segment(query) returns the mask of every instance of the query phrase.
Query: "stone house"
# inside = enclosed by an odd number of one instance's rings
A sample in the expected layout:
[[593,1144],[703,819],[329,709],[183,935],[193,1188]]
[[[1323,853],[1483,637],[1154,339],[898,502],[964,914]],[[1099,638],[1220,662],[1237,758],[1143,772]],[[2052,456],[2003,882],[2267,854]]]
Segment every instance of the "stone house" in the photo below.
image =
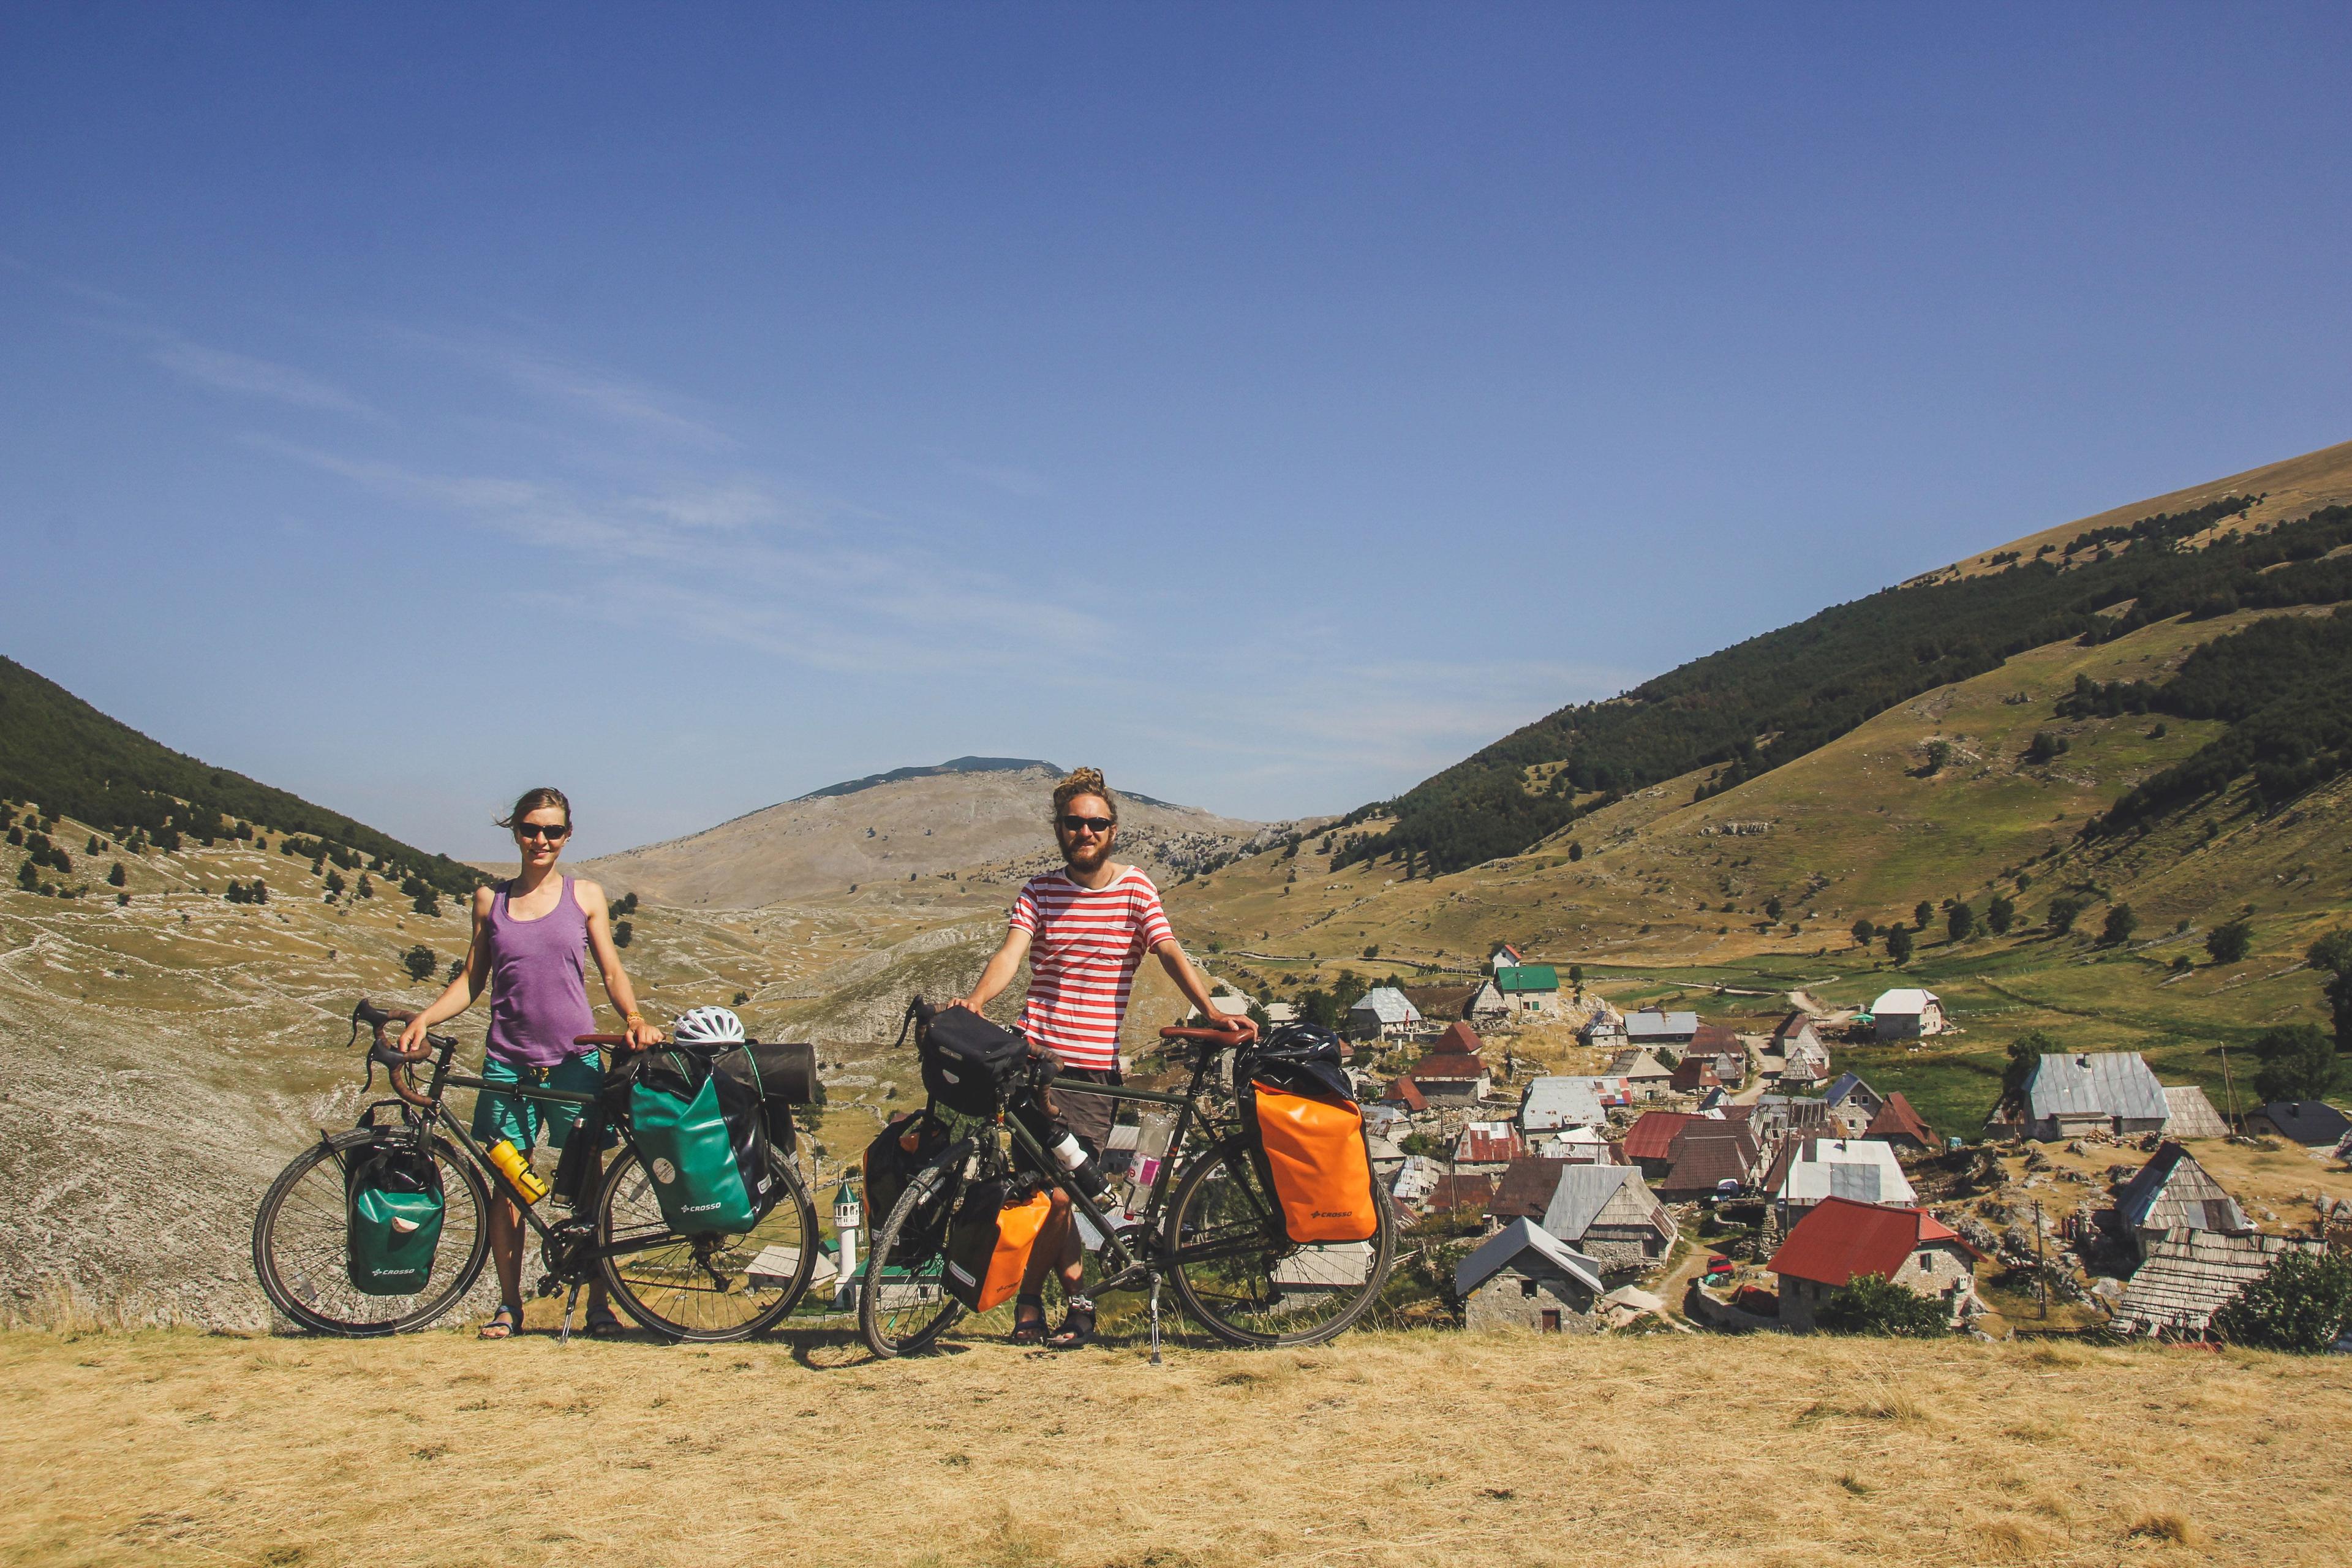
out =
[[1529,1079],[1523,1092],[1518,1120],[1522,1132],[1531,1135],[1556,1131],[1570,1126],[1602,1126],[1608,1119],[1597,1081],[1593,1078],[1548,1074]]
[[1883,993],[1870,1007],[1878,1041],[1921,1037],[1940,1033],[1946,1026],[1939,999],[1933,993],[1916,988],[1897,988]]
[[1701,1201],[1748,1187],[1759,1178],[1764,1155],[1746,1121],[1697,1117],[1686,1122],[1673,1142],[1666,1169],[1657,1183],[1657,1196],[1668,1202]]
[[2262,1279],[2289,1252],[2325,1253],[2326,1243],[2252,1233],[2241,1235],[2182,1228],[2152,1240],[2119,1299],[2107,1326],[2120,1333],[2196,1340],[2210,1334],[2212,1317],[2250,1285]]
[[1767,1267],[1779,1278],[1780,1325],[1796,1332],[1812,1330],[1819,1307],[1833,1292],[1861,1277],[1875,1275],[1926,1298],[1948,1303],[1953,1322],[1978,1305],[1972,1272],[1979,1255],[1953,1230],[1919,1208],[1883,1206],[1831,1196],[1815,1205],[1793,1227]]
[[1911,1205],[1917,1198],[1891,1145],[1881,1142],[1800,1135],[1784,1143],[1767,1179],[1784,1225],[1794,1225],[1806,1211],[1832,1199],[1879,1205]]
[[1884,1105],[1863,1131],[1864,1137],[1889,1143],[1899,1154],[1929,1152],[1937,1147],[1936,1135],[1899,1090],[1889,1093]]
[[1388,1041],[1412,1038],[1422,1027],[1423,1015],[1401,991],[1389,985],[1372,988],[1349,1007],[1345,1026],[1349,1038],[1367,1041]]
[[1560,1166],[1540,1220],[1546,1232],[1609,1268],[1639,1268],[1659,1261],[1670,1252],[1679,1233],[1673,1217],[1632,1167],[1621,1165],[1571,1164]]
[[1463,1303],[1465,1328],[1474,1331],[1525,1330],[1541,1332],[1591,1332],[1599,1326],[1592,1310],[1606,1289],[1595,1263],[1555,1238],[1529,1219],[1516,1219],[1456,1264],[1455,1289]]
[[1648,1050],[1630,1048],[1618,1053],[1607,1066],[1604,1075],[1625,1081],[1631,1097],[1637,1100],[1660,1098],[1672,1091],[1673,1071]]
[[1860,1136],[1885,1104],[1885,1099],[1855,1073],[1849,1071],[1839,1076],[1822,1096],[1832,1119],[1850,1136]]
[[2109,1133],[2126,1136],[2164,1131],[2170,1110],[2162,1087],[2137,1052],[2042,1054],[2018,1100],[2003,1103],[2011,1126],[2025,1138],[2049,1142],[2091,1133]]
[[1473,1121],[1465,1123],[1457,1138],[1454,1154],[1454,1167],[1460,1172],[1486,1171],[1497,1173],[1527,1153],[1525,1142],[1517,1126],[1509,1121]]
[[1700,1026],[1695,1011],[1664,1011],[1654,1008],[1642,1008],[1625,1016],[1625,1030],[1629,1045],[1678,1059],[1684,1049],[1691,1045]]
[[1496,968],[1490,982],[1506,1003],[1508,1014],[1514,1020],[1555,1017],[1561,1014],[1559,980],[1553,965],[1519,965]]
[[2238,1204],[2179,1142],[2166,1142],[2139,1171],[2117,1192],[2114,1217],[2116,1228],[2143,1258],[2154,1243],[2177,1231],[2208,1231],[2242,1236],[2255,1228]]

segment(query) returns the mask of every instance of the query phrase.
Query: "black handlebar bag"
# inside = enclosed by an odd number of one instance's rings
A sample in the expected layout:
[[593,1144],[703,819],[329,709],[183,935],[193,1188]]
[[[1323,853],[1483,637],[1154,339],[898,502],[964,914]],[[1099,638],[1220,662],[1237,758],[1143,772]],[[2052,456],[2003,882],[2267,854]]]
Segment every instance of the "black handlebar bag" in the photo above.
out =
[[958,1006],[933,1008],[918,1001],[912,1010],[923,1085],[934,1100],[965,1115],[993,1117],[999,1110],[1004,1091],[1024,1068],[1028,1046],[1021,1035],[993,1024],[976,1012]]

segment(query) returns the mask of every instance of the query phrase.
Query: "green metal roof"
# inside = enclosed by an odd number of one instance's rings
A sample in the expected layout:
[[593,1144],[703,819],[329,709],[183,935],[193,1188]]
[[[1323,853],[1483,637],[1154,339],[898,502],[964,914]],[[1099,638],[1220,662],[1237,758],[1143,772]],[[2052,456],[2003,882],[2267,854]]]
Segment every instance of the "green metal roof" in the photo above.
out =
[[1498,988],[1506,994],[1522,992],[1556,992],[1559,988],[1559,980],[1554,967],[1550,965],[1524,965],[1516,967],[1507,966],[1496,970],[1494,978]]

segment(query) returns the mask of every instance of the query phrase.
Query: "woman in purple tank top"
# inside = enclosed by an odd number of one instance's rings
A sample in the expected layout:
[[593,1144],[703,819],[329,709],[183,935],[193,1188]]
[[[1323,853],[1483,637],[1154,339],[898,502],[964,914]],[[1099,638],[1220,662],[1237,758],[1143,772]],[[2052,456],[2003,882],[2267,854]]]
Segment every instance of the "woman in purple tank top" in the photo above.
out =
[[[600,885],[560,874],[556,864],[572,826],[568,799],[557,789],[529,790],[500,825],[513,830],[521,861],[518,876],[474,893],[472,942],[463,970],[436,1001],[414,1017],[402,1035],[403,1048],[420,1048],[427,1029],[464,1011],[488,988],[492,998],[482,1079],[490,1084],[528,1084],[573,1092],[595,1093],[604,1076],[595,1050],[575,1046],[577,1036],[597,1032],[585,988],[583,958],[593,956],[609,999],[625,1018],[632,1049],[659,1043],[663,1036],[642,1018],[612,935],[607,901]],[[478,1094],[471,1133],[487,1147],[506,1139],[528,1157],[543,1125],[555,1150],[562,1147],[579,1118],[579,1109],[488,1089]],[[494,1197],[488,1215],[489,1241],[500,1284],[501,1306],[481,1331],[482,1338],[505,1339],[521,1327],[521,1216],[510,1198]],[[594,1335],[619,1329],[600,1279],[592,1283],[586,1329]]]

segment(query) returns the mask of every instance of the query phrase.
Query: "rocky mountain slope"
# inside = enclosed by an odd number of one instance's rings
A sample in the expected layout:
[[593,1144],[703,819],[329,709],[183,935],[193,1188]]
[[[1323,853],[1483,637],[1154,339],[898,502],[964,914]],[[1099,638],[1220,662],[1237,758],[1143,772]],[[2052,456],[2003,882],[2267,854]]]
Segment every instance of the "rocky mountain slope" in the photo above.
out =
[[[1009,883],[1056,863],[1045,823],[1051,789],[1062,772],[1046,763],[1016,759],[961,759],[935,769],[909,769],[836,786],[755,812],[689,837],[623,852],[587,863],[586,870],[612,889],[674,907],[751,908],[789,901],[845,900],[859,889],[938,879]],[[1120,852],[1159,879],[1208,868],[1275,839],[1291,826],[1243,821],[1127,795],[1121,807]]]

